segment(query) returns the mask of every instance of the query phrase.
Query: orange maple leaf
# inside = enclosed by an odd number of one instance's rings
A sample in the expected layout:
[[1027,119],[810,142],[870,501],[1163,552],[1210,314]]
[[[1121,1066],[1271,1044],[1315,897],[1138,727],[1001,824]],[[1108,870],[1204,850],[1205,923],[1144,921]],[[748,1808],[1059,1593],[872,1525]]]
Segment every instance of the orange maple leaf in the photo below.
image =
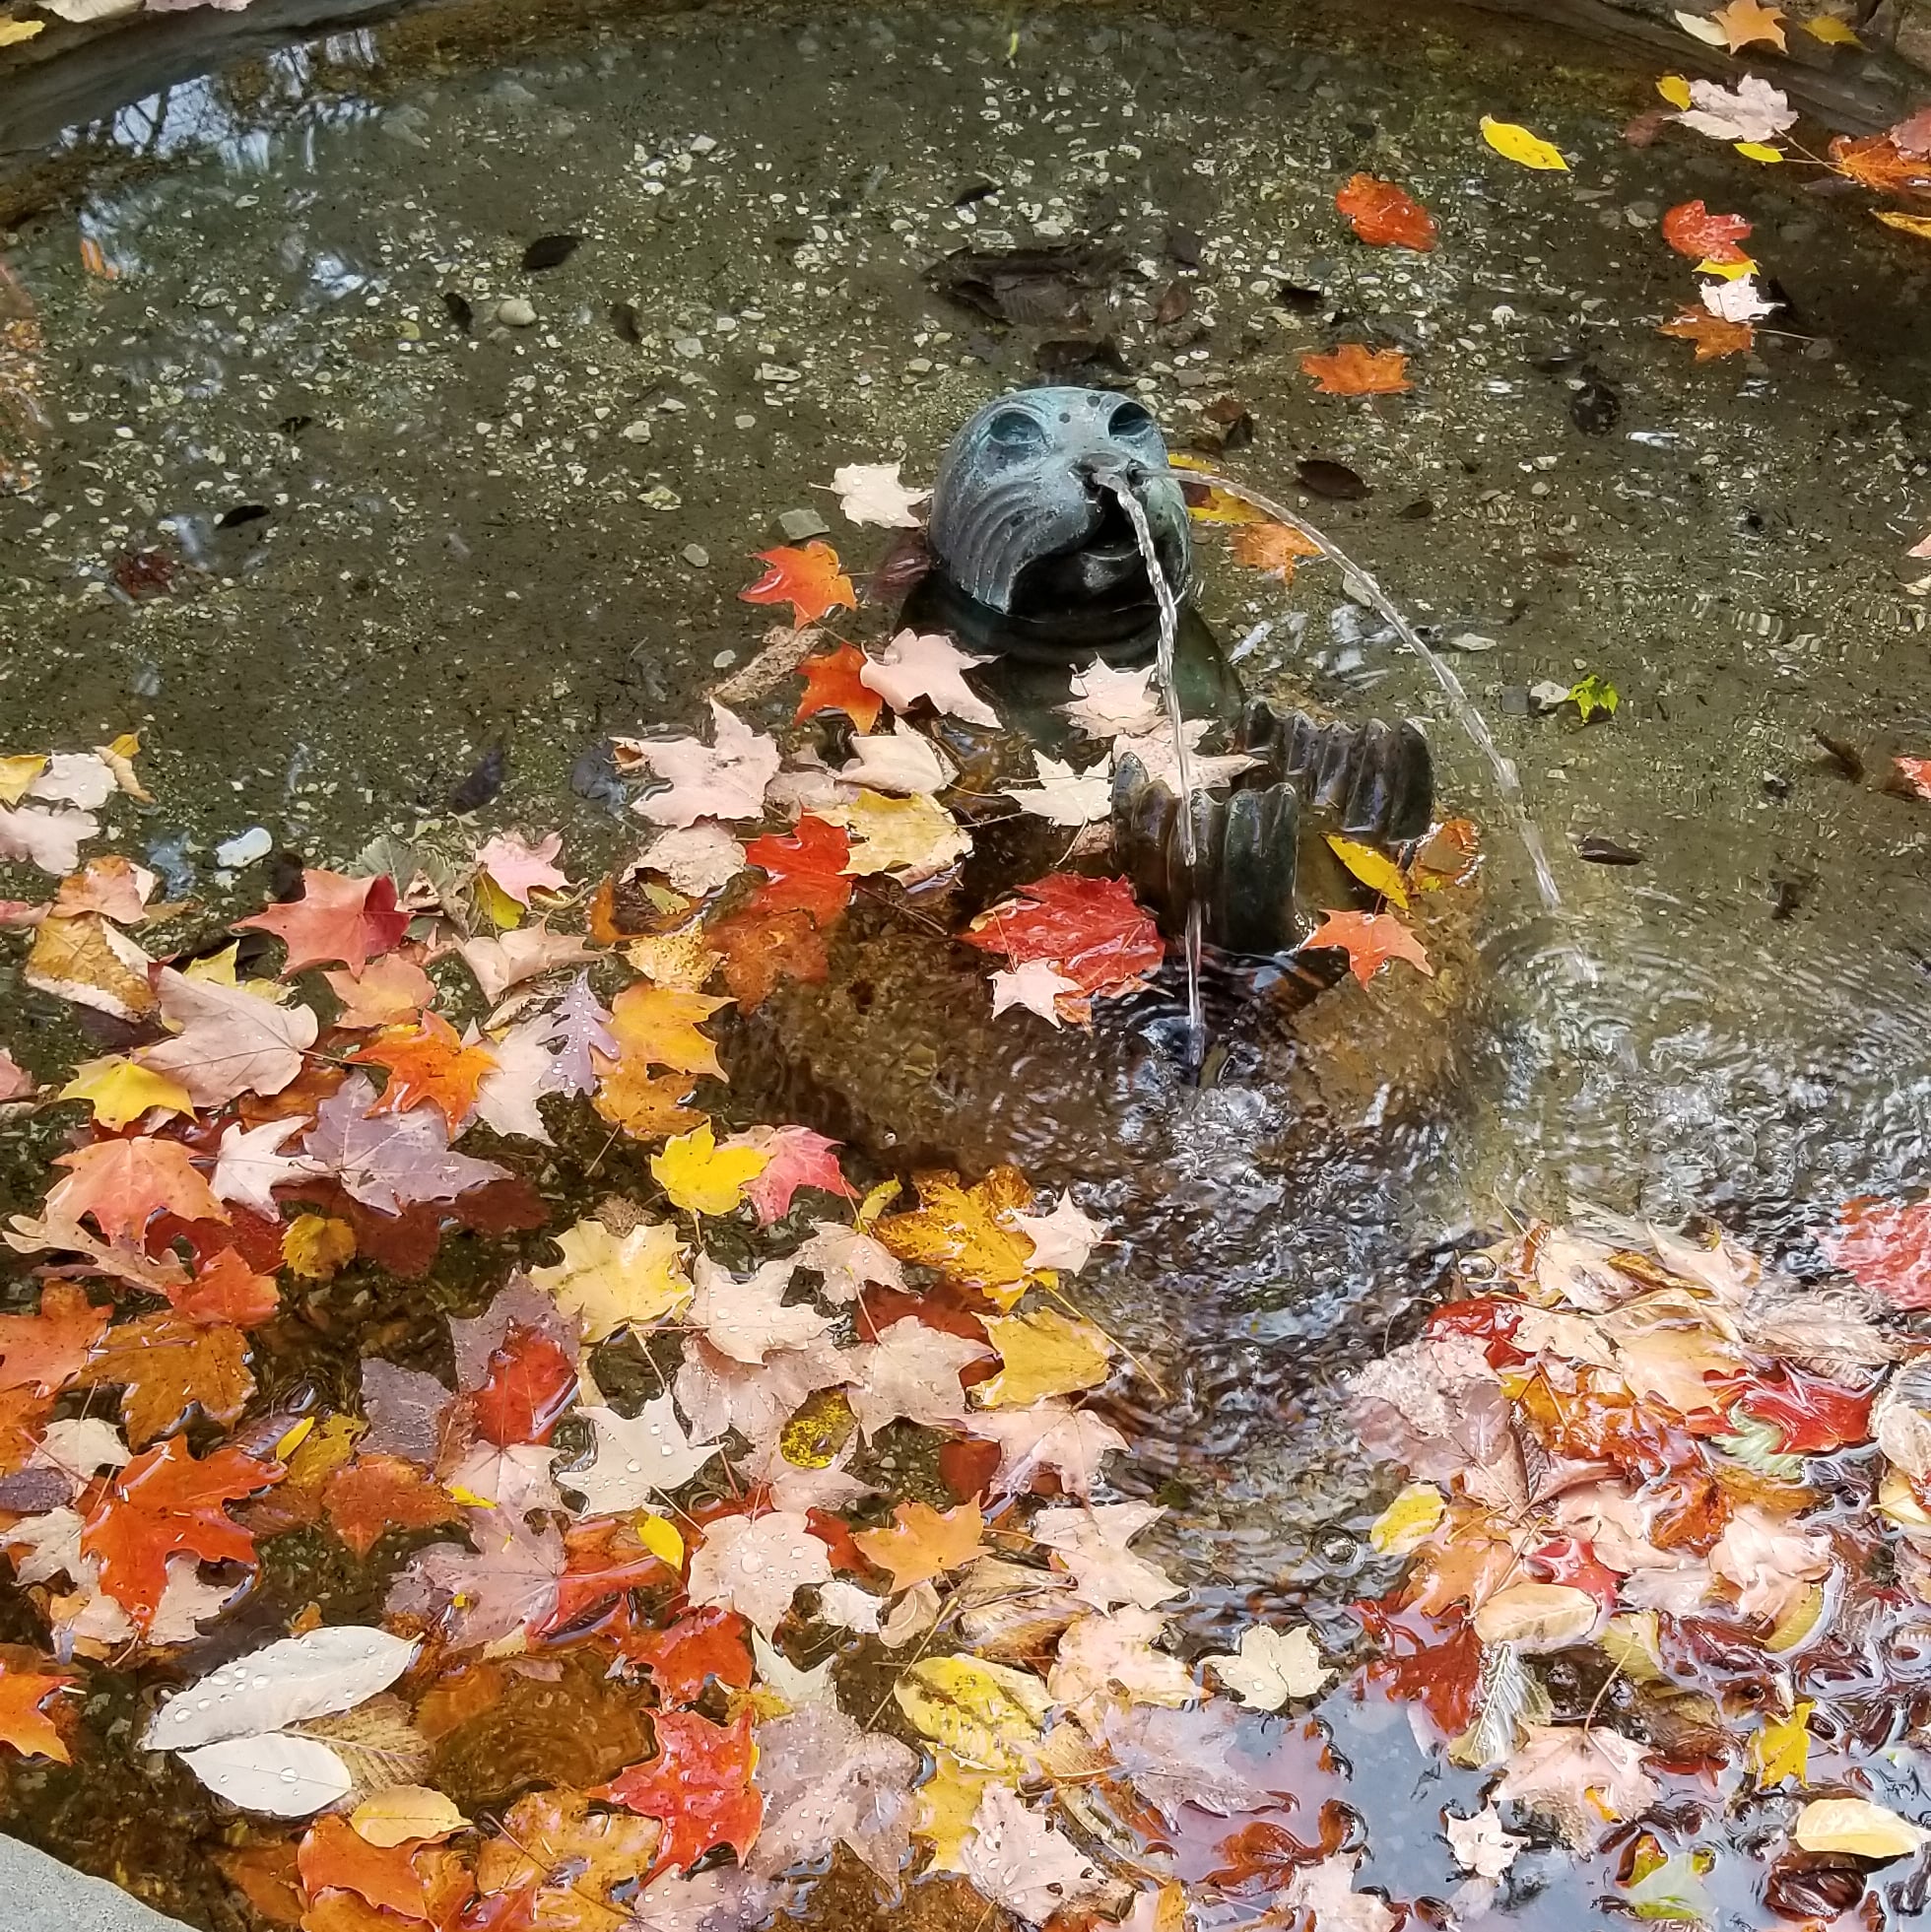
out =
[[625,987],[611,1003],[610,1033],[618,1039],[623,1059],[643,1066],[661,1066],[682,1074],[725,1079],[724,1071],[716,1057],[714,1041],[698,1031],[698,1025],[728,1002],[697,993],[640,982]]
[[79,1681],[73,1676],[56,1672],[40,1672],[0,1664],[0,1740],[24,1756],[46,1758],[63,1765],[71,1763],[71,1756],[56,1727],[41,1707],[49,1697]]
[[1321,555],[1318,547],[1290,526],[1272,522],[1238,526],[1232,532],[1230,551],[1235,562],[1276,574],[1285,582],[1292,582],[1298,561]]
[[1359,238],[1373,245],[1402,245],[1418,251],[1432,251],[1436,243],[1436,227],[1429,212],[1398,185],[1357,172],[1335,195],[1337,209],[1349,218]]
[[230,1325],[202,1325],[171,1310],[142,1316],[109,1329],[77,1379],[78,1387],[118,1386],[123,1390],[121,1412],[129,1444],[138,1447],[182,1425],[196,1406],[212,1421],[226,1426],[237,1420],[256,1385],[247,1367],[247,1345],[241,1331]]
[[762,1005],[782,977],[816,984],[828,978],[829,962],[824,935],[807,911],[798,908],[770,913],[755,906],[713,921],[705,927],[706,942],[723,957],[722,974],[741,1011],[748,1013]]
[[1893,764],[1905,790],[1917,797],[1931,800],[1931,758],[1906,756],[1894,756]]
[[323,973],[324,980],[345,1008],[332,1023],[338,1028],[354,1030],[407,1024],[435,999],[435,986],[418,963],[393,954],[369,964],[360,973],[344,969]]
[[984,1518],[976,1499],[943,1513],[920,1501],[900,1502],[894,1511],[894,1524],[889,1528],[856,1532],[853,1539],[868,1560],[893,1573],[895,1594],[939,1576],[986,1553],[982,1538]]
[[1837,172],[1881,193],[1912,193],[1931,192],[1931,160],[1904,154],[1888,134],[1855,139],[1839,136],[1831,141],[1830,160]]
[[1415,935],[1392,913],[1365,913],[1355,911],[1329,911],[1324,916],[1323,922],[1302,944],[1303,950],[1338,949],[1347,951],[1351,972],[1365,986],[1389,960],[1402,959],[1431,978],[1434,971]]
[[16,1314],[0,1315],[0,1388],[32,1390],[47,1396],[62,1388],[84,1366],[90,1353],[105,1331],[110,1317],[108,1310],[92,1306],[84,1290],[71,1283],[50,1280],[43,1289],[38,1312],[32,1315]]
[[1709,16],[1711,23],[1723,33],[1728,50],[1734,53],[1749,45],[1764,42],[1788,51],[1783,28],[1784,14],[1778,9],[1762,5],[1759,0],[1729,0],[1729,3]]
[[424,1013],[421,1028],[388,1028],[349,1057],[350,1062],[386,1068],[391,1076],[374,1110],[405,1111],[424,1103],[433,1104],[443,1115],[451,1134],[458,1133],[475,1108],[480,1084],[499,1063],[496,1055],[481,1045],[465,1045],[450,1024],[433,1011]]
[[109,1242],[139,1237],[154,1215],[166,1211],[186,1220],[230,1221],[231,1215],[193,1165],[187,1148],[177,1141],[139,1136],[100,1142],[56,1158],[55,1165],[71,1170],[47,1196],[45,1213],[77,1220],[90,1214]]
[[1307,354],[1300,357],[1299,366],[1303,373],[1316,377],[1321,393],[1352,395],[1398,393],[1413,388],[1405,375],[1407,357],[1399,351],[1371,351],[1362,344],[1344,343],[1328,354]]
[[856,609],[856,595],[849,576],[843,574],[837,553],[825,542],[813,540],[802,548],[781,547],[757,554],[759,560],[769,566],[765,575],[739,593],[741,600],[764,605],[791,602],[796,627],[813,623],[834,606]]
[[254,1535],[227,1515],[226,1504],[283,1480],[285,1469],[230,1445],[198,1461],[189,1453],[185,1436],[178,1434],[135,1457],[116,1475],[84,1523],[81,1540],[83,1553],[100,1560],[101,1588],[123,1608],[140,1631],[149,1629],[166,1586],[167,1557],[187,1552],[206,1562],[233,1562],[254,1567]]
[[0,1475],[11,1474],[27,1465],[41,1446],[45,1425],[51,1414],[53,1398],[36,1392],[33,1387],[0,1388]]
[[870,733],[884,705],[883,698],[860,681],[860,673],[868,659],[856,646],[843,642],[836,649],[810,657],[798,668],[806,686],[793,719],[800,722],[827,710],[844,711],[860,733]]
[[690,1098],[693,1084],[690,1076],[676,1073],[651,1076],[640,1064],[631,1060],[612,1062],[597,1054],[599,1084],[592,1102],[597,1113],[634,1140],[649,1141],[690,1131],[707,1116],[684,1104]]
[[429,1907],[423,1881],[412,1861],[412,1849],[407,1843],[385,1850],[367,1842],[341,1817],[324,1817],[304,1835],[298,1852],[298,1867],[302,1885],[311,1900],[326,1890],[351,1891],[368,1904],[415,1919],[425,1918]]
[[1659,326],[1659,332],[1672,337],[1693,341],[1697,345],[1696,360],[1700,362],[1750,350],[1754,346],[1756,330],[1752,323],[1726,320],[1704,309],[1685,306],[1675,317]]
[[850,833],[815,815],[805,814],[790,835],[766,834],[751,841],[744,850],[747,862],[767,874],[769,883],[757,891],[753,902],[760,911],[771,913],[797,909],[807,912],[821,929],[832,925],[845,909],[852,897],[856,881],[844,871],[850,857]]
[[330,1475],[322,1492],[322,1509],[339,1536],[359,1557],[366,1558],[388,1530],[424,1528],[456,1519],[461,1509],[447,1492],[403,1458],[384,1454],[367,1454]]
[[340,962],[359,973],[370,957],[385,953],[402,938],[410,916],[398,908],[394,881],[385,875],[371,878],[350,877],[319,868],[303,871],[303,897],[237,921],[232,930],[260,930],[284,940],[288,956],[283,968],[285,978],[313,965]]

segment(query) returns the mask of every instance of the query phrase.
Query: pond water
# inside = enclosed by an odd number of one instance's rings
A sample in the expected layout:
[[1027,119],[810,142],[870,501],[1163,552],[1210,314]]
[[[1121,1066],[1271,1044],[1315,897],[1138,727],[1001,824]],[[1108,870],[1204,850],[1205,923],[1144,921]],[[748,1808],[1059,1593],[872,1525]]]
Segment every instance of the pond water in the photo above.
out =
[[[954,428],[999,388],[1098,366],[1188,448],[1293,503],[1361,560],[1451,661],[1519,776],[1562,896],[1545,905],[1482,760],[1427,673],[1328,568],[1303,566],[1292,587],[1237,566],[1202,525],[1200,605],[1252,692],[1427,725],[1443,804],[1483,828],[1477,885],[1417,912],[1437,972],[1343,984],[1291,1024],[1230,989],[1211,1000],[1228,1063],[1206,1088],[1181,1077],[1174,992],[1104,1006],[1090,1035],[985,1017],[982,961],[861,899],[824,987],[791,987],[725,1033],[736,1105],[832,1132],[883,1172],[916,1155],[975,1176],[1008,1160],[1112,1228],[1082,1302],[1140,1363],[1100,1403],[1136,1446],[1121,1491],[1172,1505],[1149,1543],[1192,1589],[1182,1626],[1225,1635],[1239,1613],[1291,1602],[1345,1645],[1345,1604],[1395,1575],[1360,1539],[1395,1484],[1355,1442],[1342,1382],[1434,1305],[1455,1252],[1588,1204],[1672,1225],[1700,1214],[1802,1274],[1844,1199],[1921,1186],[1931,1131],[1931,806],[1884,786],[1893,754],[1931,753],[1931,566],[1903,557],[1926,523],[1930,254],[1797,165],[1769,168],[1679,131],[1638,147],[1621,129],[1655,102],[1654,77],[1523,31],[1328,15],[862,7],[402,22],[314,39],[185,81],[60,138],[61,186],[17,220],[6,257],[39,313],[45,437],[5,446],[38,481],[1,500],[0,751],[89,746],[136,729],[153,804],[123,839],[212,930],[262,902],[267,867],[224,871],[215,847],[257,825],[309,865],[345,866],[380,833],[460,849],[498,826],[563,830],[576,878],[633,855],[637,825],[597,795],[590,754],[609,733],[699,729],[706,695],[762,649],[766,617],[737,599],[788,511],[817,511],[853,569],[883,555],[886,534],[843,525],[827,486],[840,464],[896,462],[924,482]],[[1704,364],[1655,326],[1695,291],[1659,218],[1691,197],[1746,212],[1784,307],[1746,354]],[[952,249],[1094,238],[1118,254],[1086,321],[1007,325],[938,294],[928,271]],[[207,1926],[248,1924],[235,1898],[85,1802],[16,1779],[14,1827]],[[1434,253],[1363,248],[1334,211],[1334,188],[1356,170],[1401,180],[1441,225]],[[1412,392],[1361,403],[1313,394],[1300,355],[1362,338],[1408,353]],[[24,986],[0,966],[0,1039],[50,1075],[76,1057],[69,1020]],[[1447,1891],[1432,1825],[1376,1832],[1362,1880],[1405,1898]],[[1406,1735],[1332,1711],[1359,1776],[1424,1777]],[[1516,169],[1481,144],[1483,114],[1530,125],[1569,158],[1566,173]],[[36,1200],[48,1137],[21,1129],[0,1172],[0,1208]],[[1619,692],[1613,718],[1539,707],[1529,689],[1595,674]],[[1304,458],[1350,465],[1370,493],[1340,502],[1296,488]],[[500,747],[501,789],[460,823],[450,793]],[[1557,1883],[1521,1921],[1573,1924],[1594,1907]],[[580,237],[557,266],[522,269],[531,241]],[[543,1177],[552,1199],[589,1198],[565,1158]],[[1640,854],[1634,865],[1586,862],[1590,839]],[[1818,736],[1855,745],[1867,775],[1852,777]],[[1229,397],[1253,427],[1222,452]]]

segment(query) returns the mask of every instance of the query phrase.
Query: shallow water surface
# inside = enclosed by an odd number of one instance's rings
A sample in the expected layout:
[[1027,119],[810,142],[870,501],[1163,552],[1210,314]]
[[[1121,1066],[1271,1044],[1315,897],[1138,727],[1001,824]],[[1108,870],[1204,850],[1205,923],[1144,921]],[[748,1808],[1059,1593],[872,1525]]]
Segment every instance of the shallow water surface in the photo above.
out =
[[[608,732],[696,726],[704,694],[762,647],[762,617],[736,600],[786,510],[839,517],[826,486],[840,463],[899,460],[916,480],[978,402],[1104,340],[1176,447],[1219,448],[1216,404],[1237,398],[1254,435],[1215,460],[1280,494],[1306,456],[1351,464],[1372,487],[1359,502],[1288,498],[1363,561],[1452,661],[1511,760],[1552,852],[1563,904],[1545,908],[1477,756],[1425,672],[1323,566],[1288,587],[1237,567],[1202,527],[1203,605],[1251,690],[1427,724],[1445,804],[1483,824],[1486,863],[1472,894],[1419,914],[1438,974],[1342,985],[1293,1024],[1231,992],[1216,1004],[1229,1066],[1203,1091],[1179,1078],[1172,1000],[1125,1003],[1084,1036],[983,1018],[983,962],[862,903],[825,988],[790,989],[737,1032],[733,1082],[890,1166],[909,1153],[974,1173],[1010,1159],[1114,1225],[1092,1308],[1145,1365],[1113,1400],[1204,1625],[1262,1591],[1305,1597],[1325,1630],[1366,1585],[1357,1535],[1386,1493],[1340,1413],[1341,1376],[1413,1325],[1457,1245],[1580,1201],[1671,1222],[1704,1212],[1802,1269],[1840,1200],[1920,1183],[1930,1127],[1931,808],[1882,788],[1892,752],[1931,751],[1926,590],[1900,556],[1926,519],[1924,246],[1718,145],[1621,140],[1651,80],[1501,32],[1157,13],[731,7],[507,30],[481,65],[416,24],[335,35],[183,85],[65,137],[90,185],[23,221],[10,255],[46,332],[38,485],[0,501],[10,645],[0,656],[6,749],[92,744],[138,727],[153,792],[135,843],[211,921],[260,901],[264,873],[221,871],[214,846],[256,824],[312,864],[344,863],[385,829],[465,849],[486,827],[561,828],[585,874],[639,842],[584,759]],[[1657,232],[1661,210],[1694,194],[1747,212],[1790,309],[1753,355],[1703,366],[1654,328],[1692,287]],[[926,273],[950,249],[1089,236],[1119,250],[1120,268],[1082,323],[1005,326],[936,295]],[[1435,254],[1363,249],[1333,212],[1334,186],[1359,168],[1405,180],[1442,223]],[[1361,336],[1410,353],[1413,393],[1362,403],[1312,395],[1298,356]],[[1567,175],[1511,170],[1476,139],[1483,112],[1532,123],[1571,158]],[[1594,672],[1620,690],[1613,720],[1534,711],[1526,688]],[[52,1014],[0,978],[0,1032],[57,1058]],[[468,824],[449,794],[498,746],[507,777]],[[1432,1851],[1385,1843],[1369,1880],[1421,1887]],[[25,1803],[25,1829],[80,1858],[101,1843]],[[1362,1730],[1345,1744],[1414,1775],[1421,1758]],[[1848,779],[1813,739],[1853,740],[1871,776]],[[528,242],[580,236],[560,266],[523,272]],[[870,567],[882,533],[833,528],[848,565]],[[1631,867],[1583,863],[1587,836],[1640,851]],[[166,1902],[223,1924],[213,1894]]]

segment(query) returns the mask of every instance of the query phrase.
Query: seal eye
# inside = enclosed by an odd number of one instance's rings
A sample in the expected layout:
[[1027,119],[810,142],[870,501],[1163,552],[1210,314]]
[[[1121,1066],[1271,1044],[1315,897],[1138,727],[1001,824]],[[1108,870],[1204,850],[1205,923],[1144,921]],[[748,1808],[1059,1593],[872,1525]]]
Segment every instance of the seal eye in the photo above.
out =
[[1149,411],[1139,403],[1129,401],[1121,404],[1112,412],[1107,424],[1107,433],[1114,438],[1125,438],[1142,433],[1155,428],[1155,420]]
[[1009,409],[996,414],[987,425],[985,434],[993,448],[1003,453],[1032,453],[1042,448],[1047,440],[1045,429],[1028,411]]

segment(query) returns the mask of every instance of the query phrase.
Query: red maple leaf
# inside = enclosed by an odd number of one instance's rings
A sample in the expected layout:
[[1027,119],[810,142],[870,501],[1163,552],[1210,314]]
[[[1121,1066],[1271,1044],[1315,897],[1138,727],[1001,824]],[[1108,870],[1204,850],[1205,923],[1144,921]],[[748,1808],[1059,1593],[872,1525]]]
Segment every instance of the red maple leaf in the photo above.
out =
[[1004,954],[1014,966],[1043,959],[1088,995],[1127,991],[1163,962],[1165,952],[1154,919],[1135,899],[1128,881],[1058,872],[1021,888],[1019,895],[975,918],[961,937],[984,951]]
[[841,643],[834,650],[810,657],[799,667],[806,686],[793,721],[800,722],[828,710],[842,710],[862,734],[871,732],[884,705],[883,698],[860,681],[860,673],[868,661],[864,653],[851,643]]
[[344,1818],[324,1816],[304,1835],[298,1852],[298,1867],[303,1888],[311,1900],[327,1889],[354,1893],[370,1906],[384,1908],[412,1919],[422,1919],[429,1909],[423,1881],[412,1862],[412,1850],[408,1843],[381,1849],[363,1838]]
[[576,1626],[588,1611],[636,1589],[678,1583],[678,1572],[639,1541],[629,1520],[605,1519],[573,1526],[566,1535],[566,1566],[560,1579],[557,1609],[535,1634],[543,1634]]
[[737,1612],[714,1606],[697,1610],[662,1631],[636,1632],[625,1643],[626,1655],[647,1668],[664,1704],[695,1702],[713,1676],[726,1689],[745,1690],[752,1684],[753,1660],[747,1641],[748,1622]]
[[768,875],[768,883],[759,889],[751,902],[758,910],[774,913],[795,909],[807,912],[821,929],[830,926],[843,913],[852,897],[856,881],[843,873],[850,856],[850,837],[846,831],[809,813],[799,820],[794,834],[766,834],[751,841],[745,848],[746,861]]
[[1435,247],[1436,228],[1428,211],[1398,185],[1357,172],[1335,195],[1337,209],[1349,218],[1359,238],[1373,245],[1399,245],[1426,252]]
[[1866,1195],[1846,1202],[1840,1212],[1837,1232],[1824,1237],[1822,1246],[1834,1264],[1856,1278],[1861,1287],[1882,1293],[1897,1306],[1907,1309],[1931,1307],[1931,1199],[1906,1204]]
[[512,1325],[503,1343],[491,1355],[487,1376],[469,1400],[479,1435],[498,1445],[546,1442],[575,1388],[576,1373],[561,1345],[542,1331]]
[[781,547],[756,554],[768,567],[765,575],[739,593],[742,601],[765,605],[791,602],[796,627],[811,624],[834,606],[856,609],[855,591],[849,577],[843,573],[836,552],[824,542],[815,540],[801,548]]
[[284,940],[288,955],[283,970],[285,978],[314,965],[340,962],[359,973],[370,958],[388,951],[403,937],[410,915],[398,908],[394,882],[387,875],[360,879],[321,869],[303,869],[303,897],[235,922],[233,930],[259,930]]
[[1538,1579],[1578,1588],[1597,1598],[1607,1612],[1617,1609],[1622,1578],[1597,1558],[1590,1542],[1569,1535],[1553,1539],[1527,1554],[1526,1560]]
[[1665,239],[1672,248],[1694,260],[1707,260],[1723,263],[1737,263],[1750,259],[1736,244],[1752,233],[1752,222],[1740,215],[1710,213],[1700,198],[1672,207],[1662,218],[1661,229]]
[[1794,1454],[1823,1454],[1868,1439],[1870,1414],[1877,1390],[1848,1388],[1785,1363],[1769,1375],[1743,1387],[1739,1404],[1749,1417],[1777,1427],[1782,1432],[1782,1452]]
[[81,1550],[100,1561],[101,1587],[144,1632],[150,1626],[166,1583],[166,1558],[185,1552],[207,1562],[232,1562],[254,1566],[254,1535],[227,1515],[226,1504],[282,1481],[287,1470],[230,1446],[197,1461],[189,1452],[185,1436],[177,1434],[135,1457],[114,1478],[82,1526]]
[[727,1726],[720,1726],[694,1712],[660,1711],[653,1718],[658,1748],[655,1759],[630,1767],[590,1795],[659,1821],[665,1829],[653,1870],[685,1869],[713,1847],[729,1843],[742,1859],[763,1821],[764,1798],[750,1781],[757,1757],[749,1710],[744,1710]]
[[228,1213],[192,1163],[188,1148],[176,1141],[138,1136],[99,1142],[56,1158],[55,1164],[70,1171],[49,1193],[45,1207],[50,1214],[79,1220],[91,1214],[102,1233],[110,1242],[140,1236],[155,1214],[166,1212],[191,1220],[226,1221]]
[[1471,1624],[1458,1616],[1445,1637],[1437,1622],[1412,1610],[1389,1611],[1381,1602],[1364,1602],[1349,1606],[1369,1635],[1383,1645],[1382,1654],[1365,1665],[1366,1681],[1384,1686],[1391,1699],[1419,1704],[1445,1738],[1459,1737],[1473,1719],[1484,1648]]
[[32,1315],[0,1315],[0,1389],[32,1389],[48,1396],[64,1386],[80,1370],[107,1328],[111,1311],[93,1307],[82,1288],[70,1283],[50,1280],[43,1289],[38,1312]]
[[794,1194],[800,1187],[811,1187],[849,1200],[858,1196],[842,1174],[835,1150],[841,1145],[805,1126],[789,1125],[777,1127],[756,1127],[738,1139],[770,1155],[766,1167],[744,1186],[745,1197],[753,1205],[761,1228],[768,1227],[789,1213]]
[[1364,986],[1369,983],[1384,965],[1395,958],[1406,961],[1430,978],[1434,972],[1415,935],[1392,913],[1365,913],[1357,911],[1325,912],[1323,922],[1302,944],[1302,950],[1346,950],[1351,972]]

